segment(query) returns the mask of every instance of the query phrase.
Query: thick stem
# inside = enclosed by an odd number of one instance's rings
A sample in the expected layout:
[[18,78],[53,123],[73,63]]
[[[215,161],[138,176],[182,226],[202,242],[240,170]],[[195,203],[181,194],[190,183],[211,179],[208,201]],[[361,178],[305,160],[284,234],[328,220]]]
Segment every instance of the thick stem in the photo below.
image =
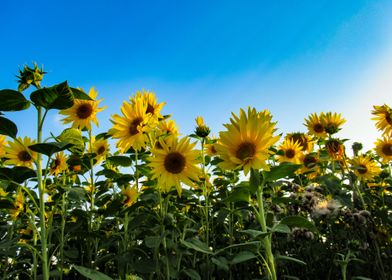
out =
[[[202,165],[203,187],[203,194],[205,202],[204,209],[204,222],[205,241],[208,247],[210,246],[210,240],[209,242],[210,237],[209,228],[209,192],[207,188],[207,179],[206,170],[205,155],[204,150],[205,138],[202,138],[201,143],[201,151]],[[207,266],[206,273],[206,278],[204,279],[209,279],[209,255],[205,253],[205,257]]]

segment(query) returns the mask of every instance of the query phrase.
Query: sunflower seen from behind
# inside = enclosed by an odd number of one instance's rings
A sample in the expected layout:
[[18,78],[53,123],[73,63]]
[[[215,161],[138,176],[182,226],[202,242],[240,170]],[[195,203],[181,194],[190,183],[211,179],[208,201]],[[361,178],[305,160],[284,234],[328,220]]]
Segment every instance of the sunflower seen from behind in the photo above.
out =
[[22,166],[32,168],[34,163],[37,159],[37,153],[28,148],[31,145],[35,144],[36,142],[35,140],[31,140],[28,136],[23,138],[19,137],[13,141],[8,143],[8,144],[4,149],[6,153],[5,156],[7,158],[4,164],[9,165]]
[[271,122],[271,115],[266,111],[259,113],[253,108],[249,107],[247,112],[241,108],[239,116],[233,113],[229,124],[224,125],[227,130],[219,133],[219,140],[214,146],[218,154],[223,161],[218,164],[221,168],[229,170],[236,169],[243,169],[245,174],[248,174],[251,168],[269,170],[269,166],[266,162],[272,152],[268,149],[279,140],[280,136],[274,136],[276,122]]
[[373,159],[370,155],[360,155],[350,160],[351,168],[351,169],[360,181],[373,181],[374,178],[381,173],[381,169]]
[[375,149],[376,153],[381,159],[383,163],[387,163],[391,161],[392,159],[392,137],[384,137],[381,139],[377,139],[377,141],[375,143]]
[[157,179],[157,185],[159,190],[163,192],[169,192],[173,186],[175,187],[180,197],[182,193],[181,183],[183,183],[189,186],[193,186],[194,185],[193,181],[198,181],[201,174],[201,172],[197,165],[199,164],[199,151],[194,149],[196,143],[190,143],[190,139],[186,137],[180,139],[172,137],[171,140],[171,145],[169,146],[163,141],[160,140],[160,144],[161,148],[156,148],[152,149],[152,154],[149,165],[152,169],[152,179]]
[[371,119],[376,121],[376,128],[384,133],[382,134],[385,135],[391,135],[392,131],[392,109],[387,105],[385,104],[381,106],[374,105],[374,109],[371,113],[375,116]]
[[107,107],[98,108],[99,104],[103,99],[96,100],[98,93],[94,88],[91,88],[88,94],[92,100],[87,100],[75,99],[72,107],[61,111],[58,113],[67,116],[62,120],[64,124],[72,123],[72,127],[75,128],[82,129],[87,128],[85,129],[91,130],[91,123],[93,123],[97,126],[99,125],[98,120],[96,114],[100,112]]

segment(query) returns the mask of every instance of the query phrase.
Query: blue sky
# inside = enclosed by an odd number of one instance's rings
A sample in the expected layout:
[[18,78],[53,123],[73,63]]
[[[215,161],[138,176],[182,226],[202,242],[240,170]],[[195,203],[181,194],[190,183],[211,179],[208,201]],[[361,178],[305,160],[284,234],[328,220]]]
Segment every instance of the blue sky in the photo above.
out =
[[[347,120],[341,135],[364,143],[370,147],[378,133],[370,120],[371,104],[391,103],[392,77],[392,1],[345,1],[117,1],[20,1],[2,0],[0,6],[0,88],[16,88],[15,76],[19,67],[37,61],[48,73],[44,82],[47,86],[66,80],[73,86],[88,89],[93,85],[104,100],[101,104],[110,107],[99,115],[100,125],[94,132],[106,131],[110,126],[110,114],[118,113],[122,102],[139,89],[153,90],[161,101],[167,102],[164,113],[173,115],[183,134],[191,133],[196,115],[203,115],[216,136],[230,116],[230,111],[238,112],[240,107],[254,106],[258,109],[270,109],[281,132],[304,131],[303,120],[310,113],[330,110],[342,113]],[[10,113],[6,115],[19,125],[20,135],[31,135],[35,124],[33,108],[23,113]],[[45,128],[55,133],[64,128],[55,114],[50,114]]]

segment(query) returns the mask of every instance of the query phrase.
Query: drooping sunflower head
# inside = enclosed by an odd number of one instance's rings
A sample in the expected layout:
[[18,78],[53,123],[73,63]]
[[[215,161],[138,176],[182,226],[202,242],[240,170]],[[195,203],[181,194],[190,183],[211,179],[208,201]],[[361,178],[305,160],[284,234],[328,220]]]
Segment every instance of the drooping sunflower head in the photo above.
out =
[[326,132],[331,135],[337,133],[341,128],[341,127],[346,121],[342,116],[342,115],[337,113],[327,112],[321,116],[321,122],[324,127]]
[[370,155],[360,155],[350,160],[351,166],[351,168],[354,173],[360,181],[372,181],[375,177],[381,173],[381,169],[373,159]]
[[172,138],[170,147],[164,141],[160,141],[161,149],[153,149],[149,165],[152,169],[152,179],[157,179],[159,191],[168,192],[172,187],[176,187],[178,194],[181,195],[182,191],[181,183],[184,183],[189,186],[194,186],[192,181],[198,181],[201,173],[199,168],[197,167],[198,161],[199,151],[194,149],[195,143],[190,143],[190,139],[185,137],[180,140],[176,138]]
[[110,148],[108,141],[108,140],[103,138],[97,139],[94,137],[93,137],[91,142],[91,146],[89,149],[92,153],[96,154],[95,158],[97,161],[97,163],[99,163],[104,159],[105,159],[109,152]]
[[391,135],[392,131],[392,109],[387,105],[385,104],[381,106],[374,105],[374,111],[373,109],[372,113],[375,117],[371,119],[376,121],[376,128],[384,133],[382,134],[385,135]]
[[7,144],[6,136],[2,135],[0,135],[0,158],[3,158],[4,157],[6,152],[5,153],[5,149],[4,149]]
[[305,119],[305,124],[304,124],[308,129],[309,134],[313,135],[319,138],[325,138],[327,135],[325,128],[321,121],[324,115],[324,113],[321,113],[319,116],[317,113],[313,113],[309,115],[308,119]]
[[266,162],[272,152],[268,149],[279,140],[280,136],[274,136],[275,128],[276,123],[271,122],[271,118],[269,113],[258,113],[255,108],[251,108],[249,107],[247,112],[242,109],[240,111],[240,115],[238,116],[232,113],[231,123],[224,125],[227,130],[219,133],[220,137],[218,141],[214,146],[218,154],[222,160],[218,165],[224,169],[243,169],[245,174],[248,174],[251,168],[256,169],[262,169],[269,170],[269,167]]
[[97,108],[102,99],[96,100],[98,92],[93,88],[91,88],[88,95],[93,100],[88,100],[74,99],[74,105],[70,108],[61,111],[58,113],[67,116],[62,120],[64,124],[71,123],[73,128],[83,129],[86,128],[91,131],[91,125],[92,121],[98,127],[98,120],[96,114],[100,112],[107,107]]
[[345,154],[345,148],[343,143],[341,140],[333,138],[330,139],[325,142],[325,146],[329,156],[333,159],[336,160],[341,160],[344,158]]
[[292,142],[298,142],[303,152],[308,152],[308,153],[312,151],[314,146],[314,142],[310,136],[306,134],[299,132],[295,132],[297,133],[290,133],[286,135],[285,139],[290,139],[294,141]]
[[131,148],[136,150],[140,150],[146,146],[147,137],[145,133],[151,131],[151,114],[146,113],[147,104],[144,102],[137,102],[133,104],[132,103],[124,102],[121,108],[122,116],[116,114],[112,116],[111,122],[113,123],[113,127],[109,131],[113,138],[118,139],[117,146],[122,154]]
[[137,91],[135,95],[135,96],[130,99],[132,104],[135,105],[139,103],[143,103],[145,109],[145,113],[151,115],[151,121],[153,120],[157,122],[157,121],[162,119],[162,116],[160,112],[165,104],[164,102],[158,103],[156,95],[153,92],[147,91],[143,89],[142,91]]
[[5,156],[7,159],[5,162],[6,165],[22,166],[31,168],[34,162],[37,158],[37,153],[28,148],[31,144],[32,146],[36,142],[28,137],[21,138],[19,137],[13,141],[8,143],[8,146],[4,147],[5,152],[6,152]]
[[388,136],[389,137],[384,137],[381,139],[377,139],[377,141],[375,143],[375,150],[377,154],[382,160],[383,163],[387,163],[392,160],[392,137]]
[[302,148],[299,142],[292,139],[287,139],[280,145],[279,149],[283,153],[280,155],[278,155],[278,161],[282,163],[283,162],[288,162],[296,164],[300,164],[301,163],[301,159],[303,155]]
[[67,158],[63,151],[61,151],[54,156],[56,157],[52,160],[52,164],[50,168],[50,173],[56,176],[64,171],[66,171],[68,168],[67,162]]
[[137,186],[136,185],[132,187],[130,186],[123,188],[122,193],[124,197],[124,202],[123,200],[124,207],[129,207],[133,205],[137,200],[139,194]]

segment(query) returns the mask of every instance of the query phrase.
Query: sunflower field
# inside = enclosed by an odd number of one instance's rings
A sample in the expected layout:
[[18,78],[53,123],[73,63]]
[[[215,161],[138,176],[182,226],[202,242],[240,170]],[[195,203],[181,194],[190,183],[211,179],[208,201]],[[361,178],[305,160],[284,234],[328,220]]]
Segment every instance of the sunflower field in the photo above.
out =
[[[251,107],[235,112],[215,139],[201,116],[196,117],[194,135],[180,135],[174,120],[160,112],[166,103],[158,101],[154,93],[142,90],[132,95],[111,118],[112,126],[104,133],[94,134],[101,111],[105,109],[94,88],[86,92],[65,82],[45,87],[41,85],[45,72],[36,65],[21,69],[18,78],[17,90],[7,89],[0,90],[0,276],[4,279],[268,279],[392,279],[392,109],[387,105],[374,105],[373,119],[380,136],[371,151],[363,151],[361,144],[356,142],[349,148],[337,135],[346,121],[340,113],[330,112],[311,113],[304,121],[304,132],[277,134],[278,125],[268,110],[259,111]],[[19,136],[17,125],[7,112],[27,110],[35,111],[36,135]],[[58,111],[64,124],[64,130],[56,136],[44,128],[48,111]]]

